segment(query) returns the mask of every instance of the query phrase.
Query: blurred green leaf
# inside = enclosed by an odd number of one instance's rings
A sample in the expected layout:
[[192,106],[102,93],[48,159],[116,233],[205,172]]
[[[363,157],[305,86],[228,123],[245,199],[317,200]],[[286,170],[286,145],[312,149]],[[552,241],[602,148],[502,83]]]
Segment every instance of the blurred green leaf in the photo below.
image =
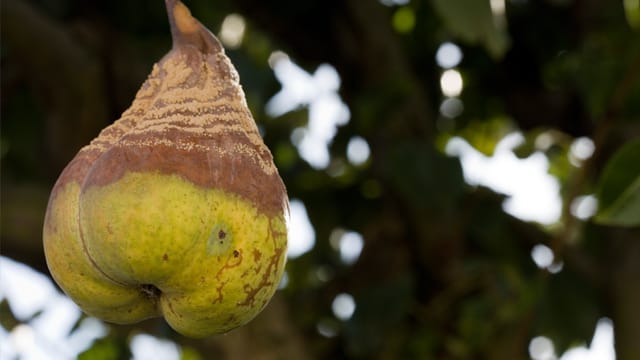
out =
[[625,16],[626,14],[627,21],[631,27],[637,30],[640,29],[640,0],[624,0]]
[[614,154],[607,164],[600,179],[598,190],[599,210],[594,219],[598,223],[607,225],[628,226],[635,226],[640,225],[640,140],[635,140],[626,144]]
[[459,159],[448,157],[438,152],[428,144],[417,142],[406,142],[397,145],[389,151],[385,160],[387,164],[385,170],[395,189],[408,203],[419,209],[450,210],[462,193],[464,184],[462,170]]
[[180,360],[202,360],[202,356],[194,349],[190,347],[182,347],[180,358]]
[[509,118],[502,116],[495,116],[489,119],[478,121],[471,121],[465,128],[460,131],[459,135],[465,139],[469,144],[482,153],[488,156],[492,156],[498,142],[504,138],[508,134],[516,129],[512,122]]
[[5,329],[12,329],[20,323],[15,317],[12,312],[6,299],[3,299],[0,303],[0,326]]
[[402,7],[397,10],[394,14],[392,19],[392,23],[395,30],[400,33],[408,33],[412,31],[415,25],[415,14],[413,10],[409,7]]
[[[579,65],[567,65],[565,76],[571,76],[572,70],[577,71],[573,76],[585,102],[586,108],[594,118],[602,117],[615,102],[623,100],[621,112],[625,108],[633,109],[637,102],[640,86],[633,78],[640,52],[640,41],[629,41],[628,36],[631,32],[624,26],[614,31],[604,32],[595,32],[586,37],[579,50],[578,59],[567,61],[572,62],[578,62]],[[620,89],[626,81],[628,88],[624,98],[618,99]],[[589,59],[589,61],[580,61],[580,59]]]
[[279,169],[290,169],[295,163],[298,159],[298,155],[295,148],[289,143],[282,142],[277,144],[276,148],[274,150],[274,159]]
[[445,25],[454,35],[459,37],[464,41],[470,44],[481,43],[489,52],[494,58],[501,58],[508,49],[510,40],[505,28],[497,25],[497,22],[492,13],[489,0],[433,0],[432,2],[436,10],[442,18]]
[[118,339],[114,337],[106,337],[108,338],[101,339],[97,341],[88,349],[78,355],[78,360],[114,360],[129,359],[131,355],[126,345],[124,344]]

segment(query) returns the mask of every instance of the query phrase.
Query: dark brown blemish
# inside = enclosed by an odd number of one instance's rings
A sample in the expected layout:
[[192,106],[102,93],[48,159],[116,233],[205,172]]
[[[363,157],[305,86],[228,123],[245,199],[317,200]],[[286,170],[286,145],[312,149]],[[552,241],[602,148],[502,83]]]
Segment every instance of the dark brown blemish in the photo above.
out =
[[165,261],[169,261],[167,260],[169,259],[167,254],[165,253],[162,258],[164,262]]
[[234,258],[237,258],[240,254],[238,250],[234,250],[233,253]]
[[155,301],[161,296],[162,292],[159,288],[152,284],[144,284],[140,285],[140,291],[148,298],[154,301]]
[[218,233],[218,238],[222,240],[223,239],[226,237],[226,233],[222,230],[221,229]]

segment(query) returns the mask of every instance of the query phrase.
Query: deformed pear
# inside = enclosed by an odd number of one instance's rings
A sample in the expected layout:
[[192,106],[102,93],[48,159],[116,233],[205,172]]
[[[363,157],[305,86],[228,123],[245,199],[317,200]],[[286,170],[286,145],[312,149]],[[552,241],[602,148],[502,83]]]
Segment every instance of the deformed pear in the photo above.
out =
[[114,323],[134,323],[150,317],[163,316],[176,331],[191,337],[204,337],[226,332],[249,321],[264,308],[274,293],[284,270],[287,238],[285,219],[288,206],[286,191],[268,148],[264,145],[248,107],[235,70],[219,42],[189,11],[180,1],[166,0],[174,47],[156,64],[128,110],[74,157],[61,174],[51,193],[43,231],[44,250],[51,274],[58,284],[86,313]]

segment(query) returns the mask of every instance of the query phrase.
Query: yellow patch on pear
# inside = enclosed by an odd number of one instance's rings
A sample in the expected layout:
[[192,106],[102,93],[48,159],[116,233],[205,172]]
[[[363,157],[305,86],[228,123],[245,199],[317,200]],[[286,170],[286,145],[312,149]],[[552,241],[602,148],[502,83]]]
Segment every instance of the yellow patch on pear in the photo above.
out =
[[109,279],[95,267],[85,255],[84,247],[80,235],[80,230],[76,216],[68,216],[78,213],[78,203],[80,187],[76,182],[70,182],[60,188],[58,192],[51,198],[45,221],[43,236],[43,244],[48,266],[54,278],[68,296],[72,298],[87,313],[115,323],[132,323],[158,315],[157,307],[153,304],[138,290],[118,284]]
[[126,174],[116,182],[103,186],[92,186],[83,190],[79,207],[79,220],[87,253],[97,267],[110,278],[119,283],[136,287],[151,286],[158,289],[157,300],[161,311],[170,325],[183,334],[194,337],[202,337],[227,331],[247,322],[263,309],[275,291],[284,268],[286,245],[286,231],[284,213],[272,218],[260,212],[254,205],[237,195],[218,189],[209,189],[197,186],[177,175],[138,172]]

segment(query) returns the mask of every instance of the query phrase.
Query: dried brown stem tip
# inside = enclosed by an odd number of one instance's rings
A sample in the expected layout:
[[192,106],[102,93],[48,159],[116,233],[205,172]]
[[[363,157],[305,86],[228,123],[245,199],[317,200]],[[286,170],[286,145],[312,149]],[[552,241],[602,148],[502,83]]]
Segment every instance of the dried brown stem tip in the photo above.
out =
[[212,33],[195,18],[191,14],[190,10],[180,0],[165,0],[171,31],[174,48],[182,46],[194,46],[204,53],[214,53],[222,50],[222,46]]

